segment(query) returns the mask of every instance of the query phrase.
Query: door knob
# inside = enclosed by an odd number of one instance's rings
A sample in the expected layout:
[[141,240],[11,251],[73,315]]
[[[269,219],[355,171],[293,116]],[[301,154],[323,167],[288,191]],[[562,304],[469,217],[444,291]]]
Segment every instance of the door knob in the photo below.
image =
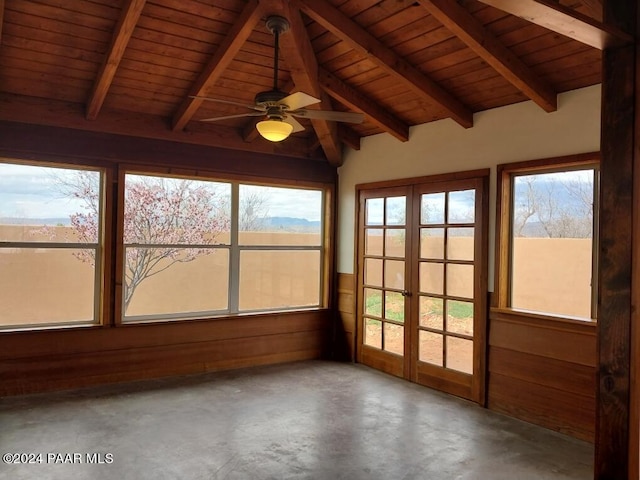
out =
[[407,297],[411,297],[412,293],[411,292],[407,290],[404,290],[401,292],[402,296]]

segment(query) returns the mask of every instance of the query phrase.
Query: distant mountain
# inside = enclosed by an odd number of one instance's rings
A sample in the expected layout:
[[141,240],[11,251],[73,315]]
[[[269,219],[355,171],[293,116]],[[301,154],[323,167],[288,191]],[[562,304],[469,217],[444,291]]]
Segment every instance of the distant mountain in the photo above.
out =
[[[310,221],[304,218],[286,217],[268,217],[263,220],[263,227],[267,230],[278,230],[302,232],[308,232],[319,231],[321,225],[321,221]],[[9,225],[49,225],[54,226],[58,225],[69,226],[71,221],[68,217],[56,218],[20,218],[0,217],[0,224]]]
[[271,230],[278,229],[276,230],[295,231],[318,231],[321,225],[321,221],[310,221],[304,218],[286,217],[269,217],[264,219],[263,224],[266,229]]
[[69,217],[53,218],[22,218],[0,217],[0,224],[7,225],[49,225],[53,226],[60,225],[66,226],[70,225],[70,221]]

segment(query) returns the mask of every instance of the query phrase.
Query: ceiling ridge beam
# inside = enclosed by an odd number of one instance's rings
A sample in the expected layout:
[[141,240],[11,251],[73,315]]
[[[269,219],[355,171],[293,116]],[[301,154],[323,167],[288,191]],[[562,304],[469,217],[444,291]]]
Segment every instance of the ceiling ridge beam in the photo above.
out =
[[345,83],[334,75],[319,67],[319,82],[321,87],[331,96],[352,109],[362,111],[369,119],[373,123],[401,141],[406,142],[409,138],[409,126],[372,100]]
[[[300,13],[296,8],[292,8],[288,3],[283,1],[282,6],[285,16],[289,21],[291,29],[280,38],[280,47],[285,61],[289,68],[292,80],[297,89],[321,99],[321,103],[307,107],[309,108],[317,108],[323,105],[325,109],[331,109],[331,105],[327,94],[321,88],[318,81],[318,66],[312,46]],[[310,119],[316,134],[329,163],[334,166],[339,167],[343,164],[342,151],[342,144],[339,140],[336,123],[318,119]]]
[[478,0],[484,3],[565,36],[572,39],[600,50],[610,47],[628,45],[634,41],[632,36],[613,26],[605,24],[579,12],[551,0]]
[[529,67],[525,64],[463,7],[456,2],[448,0],[417,0],[424,8],[449,30],[453,33],[503,77],[546,111],[552,112],[557,110],[557,93],[552,87],[531,71]]
[[314,20],[359,52],[364,55],[388,73],[400,79],[422,98],[437,103],[445,109],[450,117],[466,128],[473,127],[473,113],[465,105],[430,78],[396,54],[371,34],[326,1],[322,0],[298,0],[301,9]]
[[86,109],[86,119],[91,120],[95,120],[99,113],[120,63],[145,4],[147,0],[128,0],[123,8],[119,19],[113,34],[109,49],[105,56],[93,86]]
[[190,97],[204,96],[206,89],[218,80],[221,75],[228,66],[252,32],[262,14],[262,9],[256,0],[248,0],[238,18],[190,89],[187,97],[182,102],[174,114],[172,120],[172,127],[174,131],[182,130],[191,119],[204,100]]

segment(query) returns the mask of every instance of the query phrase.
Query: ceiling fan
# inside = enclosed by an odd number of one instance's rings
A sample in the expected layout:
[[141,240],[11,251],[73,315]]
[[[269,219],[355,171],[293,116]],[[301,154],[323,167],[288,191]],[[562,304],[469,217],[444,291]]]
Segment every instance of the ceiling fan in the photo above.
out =
[[191,97],[209,101],[239,106],[253,110],[245,113],[202,119],[200,121],[218,121],[232,118],[265,116],[267,118],[257,123],[256,127],[261,136],[270,141],[277,142],[284,140],[292,133],[304,130],[304,128],[294,117],[353,123],[362,123],[364,115],[360,113],[344,112],[309,109],[304,108],[322,101],[304,92],[288,94],[278,90],[278,71],[279,35],[287,31],[289,27],[289,22],[281,16],[269,16],[266,20],[266,27],[275,36],[274,49],[273,89],[258,93],[255,97],[254,106],[226,100],[200,96]]

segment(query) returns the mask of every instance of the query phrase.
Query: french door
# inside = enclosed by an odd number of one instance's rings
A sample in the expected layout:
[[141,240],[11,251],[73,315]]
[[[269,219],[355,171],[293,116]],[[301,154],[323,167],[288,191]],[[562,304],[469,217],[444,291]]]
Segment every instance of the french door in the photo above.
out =
[[462,179],[429,181],[424,179],[417,183],[390,187],[359,188],[358,268],[358,361],[391,374],[482,403],[484,395],[486,333],[487,261],[487,173],[483,171]]

